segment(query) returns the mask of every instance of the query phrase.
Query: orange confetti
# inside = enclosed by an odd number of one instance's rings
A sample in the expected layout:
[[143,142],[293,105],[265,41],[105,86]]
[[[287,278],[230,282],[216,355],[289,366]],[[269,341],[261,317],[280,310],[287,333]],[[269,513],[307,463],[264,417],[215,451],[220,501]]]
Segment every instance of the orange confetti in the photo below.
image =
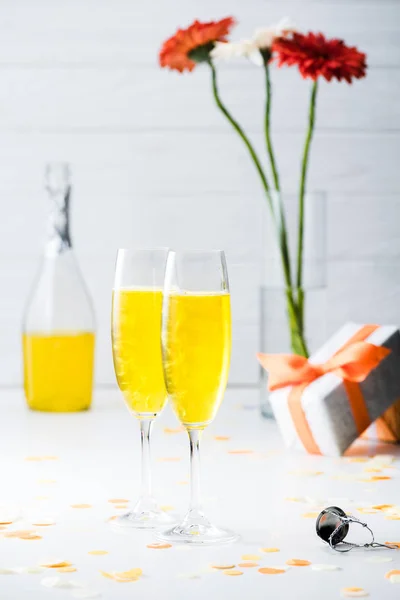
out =
[[244,560],[256,561],[260,559],[261,558],[259,555],[253,554],[245,554],[241,556],[241,559]]
[[395,570],[388,571],[385,575],[385,578],[389,580],[392,575],[400,575],[400,570],[395,569]]
[[214,436],[214,439],[217,441],[226,441],[230,440],[230,437],[228,436]]
[[319,513],[317,512],[307,512],[302,515],[303,518],[317,518],[319,515]]
[[365,597],[369,595],[363,588],[357,587],[346,587],[348,588],[343,588],[341,591],[342,596],[349,597]]
[[34,530],[16,530],[12,531],[9,531],[4,534],[4,537],[9,538],[18,538],[21,536],[32,535],[36,534]]
[[155,543],[149,544],[148,543],[147,548],[154,549],[167,549],[172,547],[172,545],[168,543],[156,542]]
[[389,476],[373,476],[369,479],[372,481],[379,481],[390,480],[393,478]]
[[400,542],[385,542],[386,545],[394,546],[400,549]]
[[175,507],[171,505],[161,505],[160,508],[162,510],[165,512],[168,512],[174,510]]
[[311,562],[307,560],[297,559],[288,559],[290,560],[286,561],[286,564],[292,566],[301,566],[299,567],[307,566],[311,565]]
[[373,473],[381,473],[382,471],[382,469],[381,468],[367,467],[365,469],[364,467],[364,472]]
[[101,575],[106,578],[110,579],[114,579],[114,575],[111,573],[106,572],[104,571],[100,571]]
[[367,457],[359,457],[355,456],[357,457],[350,457],[346,459],[346,462],[351,463],[364,463],[369,462],[370,459]]
[[135,568],[130,570],[121,572],[110,572],[100,571],[101,575],[106,578],[111,579],[118,582],[125,582],[123,583],[129,582],[138,581],[143,572],[141,568]]
[[91,508],[92,506],[92,505],[82,503],[84,504],[75,504],[71,505],[71,508],[78,509],[84,509]]
[[68,561],[48,561],[40,564],[40,566],[48,568],[60,568],[71,567],[72,563]]
[[118,504],[122,504],[129,503],[129,501],[128,499],[118,498],[116,499],[112,499],[108,500],[109,503]]
[[228,451],[228,454],[235,455],[241,455],[250,454],[254,453],[254,450],[244,449],[240,450],[232,450]]
[[371,507],[376,510],[385,511],[394,507],[396,505],[390,504],[383,504],[379,505],[375,505]]
[[212,563],[211,568],[219,570],[229,570],[234,569],[235,565],[233,564],[213,564]]
[[182,460],[182,458],[180,457],[160,457],[159,459],[158,457],[158,462],[178,462]]
[[280,549],[278,548],[270,547],[272,548],[265,547],[267,548],[260,548],[260,551],[266,553],[273,553],[280,552]]
[[176,482],[179,484],[177,485],[188,485],[189,483],[189,481],[187,480],[184,480]]
[[226,570],[222,571],[224,575],[231,576],[239,576],[243,575],[243,572],[238,570],[232,569],[228,570]]
[[30,530],[16,530],[14,531],[9,531],[4,534],[4,537],[11,538],[15,538],[27,540],[35,540],[42,539],[42,536],[37,535],[36,531]]
[[375,510],[377,509],[372,509],[364,508],[360,507],[360,508],[355,509],[359,512],[363,514],[375,514],[380,511]]
[[94,550],[87,553],[90,555],[100,556],[107,555],[108,553],[108,551],[100,550]]
[[185,429],[182,425],[181,427],[175,428],[173,428],[165,427],[163,431],[167,434],[176,434],[181,433],[185,431]]
[[56,569],[59,572],[63,573],[68,572],[66,573],[76,572],[77,570],[75,567],[71,566],[66,566],[64,567],[60,567]]
[[42,457],[38,456],[27,456],[29,457],[25,457],[25,461],[38,462],[43,460]]
[[267,567],[263,567],[258,569],[258,572],[262,574],[273,575],[277,574],[281,574],[286,573],[286,570],[284,569],[275,568]]
[[259,563],[257,562],[252,562],[248,561],[250,562],[246,562],[240,563],[239,562],[238,567],[245,568],[250,568],[259,566]]
[[5,525],[9,525],[13,523],[13,521],[8,520],[6,521],[0,521],[0,525],[2,526]]

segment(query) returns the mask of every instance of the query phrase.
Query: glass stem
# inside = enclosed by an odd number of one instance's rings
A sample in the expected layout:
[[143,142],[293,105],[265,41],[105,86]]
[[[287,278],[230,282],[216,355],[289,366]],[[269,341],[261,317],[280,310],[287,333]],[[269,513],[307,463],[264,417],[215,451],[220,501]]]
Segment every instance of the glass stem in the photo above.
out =
[[201,499],[200,474],[200,441],[202,433],[202,430],[188,430],[188,432],[190,443],[190,457],[191,479],[191,489],[190,512],[202,512]]
[[151,498],[152,494],[151,477],[150,443],[150,439],[151,431],[154,419],[144,419],[140,421],[141,443],[142,455],[141,462],[142,460],[141,477],[142,478],[141,485],[141,494],[142,498]]

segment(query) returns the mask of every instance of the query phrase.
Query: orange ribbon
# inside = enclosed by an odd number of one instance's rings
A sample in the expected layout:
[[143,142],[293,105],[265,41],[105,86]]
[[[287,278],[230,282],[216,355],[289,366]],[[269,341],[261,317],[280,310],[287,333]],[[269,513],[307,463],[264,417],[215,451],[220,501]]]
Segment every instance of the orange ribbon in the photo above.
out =
[[305,357],[294,355],[274,354],[256,354],[261,365],[269,372],[269,391],[291,386],[288,399],[288,407],[297,433],[307,451],[313,454],[321,454],[308,423],[301,401],[303,392],[310,383],[328,373],[333,373],[342,379],[345,387],[349,402],[357,429],[360,435],[371,423],[371,419],[359,385],[369,374],[390,352],[388,348],[376,346],[365,341],[380,326],[374,325],[365,325],[343,346],[329,360],[322,364],[312,364]]

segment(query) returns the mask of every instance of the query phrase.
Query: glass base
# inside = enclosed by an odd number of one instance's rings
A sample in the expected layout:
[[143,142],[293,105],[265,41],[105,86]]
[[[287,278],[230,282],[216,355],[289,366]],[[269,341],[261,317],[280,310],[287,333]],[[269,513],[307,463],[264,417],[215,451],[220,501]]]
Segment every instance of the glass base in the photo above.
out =
[[201,546],[223,544],[231,543],[238,540],[240,536],[233,532],[228,530],[221,529],[211,524],[205,516],[201,513],[190,511],[183,522],[165,531],[160,531],[156,533],[157,539],[170,543],[181,544],[187,544]]
[[160,509],[154,499],[140,499],[132,511],[119,516],[111,522],[113,527],[128,529],[152,529],[165,527],[165,526],[174,522],[174,519],[164,511]]

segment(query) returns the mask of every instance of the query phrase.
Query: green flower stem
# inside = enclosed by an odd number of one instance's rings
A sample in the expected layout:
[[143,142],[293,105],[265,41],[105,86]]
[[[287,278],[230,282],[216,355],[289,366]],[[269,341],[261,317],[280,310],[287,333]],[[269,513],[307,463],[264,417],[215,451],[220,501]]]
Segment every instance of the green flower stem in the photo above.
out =
[[219,95],[216,70],[210,58],[208,62],[211,69],[212,77],[212,86],[214,99],[219,109],[241,138],[246,146],[252,159],[260,178],[272,212],[273,213],[273,208],[269,185],[261,163],[253,146],[242,128],[229,112],[221,100]]
[[303,323],[299,321],[299,305],[303,306],[304,293],[298,293],[298,301],[297,305],[293,303],[293,290],[286,290],[287,299],[287,307],[291,345],[292,350],[295,354],[303,356],[308,358],[309,354],[303,330]]
[[272,92],[271,86],[269,65],[268,62],[265,65],[266,87],[266,99],[265,118],[264,123],[266,144],[271,166],[275,188],[278,191],[280,191],[280,186],[279,175],[276,162],[271,138],[270,131],[270,116],[271,112]]
[[[229,122],[242,139],[248,150],[259,175],[268,201],[272,216],[280,232],[281,229],[281,218],[277,219],[275,208],[270,191],[269,185],[261,163],[253,146],[242,128],[229,112],[223,103],[219,95],[216,70],[211,60],[209,60],[209,65],[211,69],[212,77],[212,83],[213,95],[218,108]],[[287,288],[291,289],[290,262],[284,259],[284,268],[285,280]],[[279,239],[281,240],[281,235],[279,235]]]
[[292,345],[293,352],[306,356],[307,352],[302,330],[298,318],[298,308],[294,296],[291,280],[289,255],[284,252],[282,244],[282,212],[280,208],[278,217],[277,217],[268,182],[261,163],[253,146],[242,128],[239,124],[232,116],[223,103],[219,95],[216,70],[210,58],[208,62],[212,75],[212,86],[213,94],[216,105],[240,137],[247,148],[259,175],[265,192],[272,216],[278,229],[284,275],[286,287],[287,306]]
[[278,230],[282,258],[284,271],[288,273],[286,284],[289,290],[292,286],[291,267],[288,243],[288,238],[285,215],[284,208],[280,194],[280,184],[278,171],[270,133],[270,121],[272,98],[272,91],[271,84],[268,57],[264,60],[266,83],[266,101],[264,125],[266,145],[272,171],[275,188],[279,195],[279,201],[277,209],[278,214],[279,212]]
[[318,82],[316,79],[312,86],[309,110],[308,127],[304,148],[301,169],[301,173],[299,197],[299,230],[298,241],[297,264],[297,271],[296,286],[298,290],[302,290],[303,270],[304,231],[304,205],[309,156],[310,148],[314,130],[315,122],[315,111],[318,86]]

